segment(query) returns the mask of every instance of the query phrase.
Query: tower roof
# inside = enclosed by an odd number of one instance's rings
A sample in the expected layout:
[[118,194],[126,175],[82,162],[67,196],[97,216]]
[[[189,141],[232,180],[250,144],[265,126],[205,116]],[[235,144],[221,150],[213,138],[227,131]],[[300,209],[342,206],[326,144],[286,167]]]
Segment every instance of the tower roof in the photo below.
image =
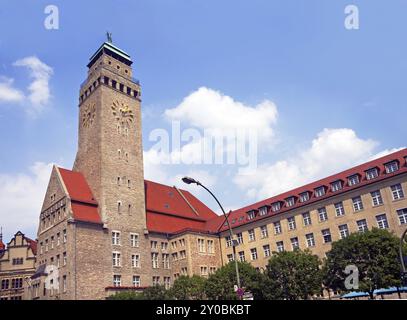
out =
[[104,42],[92,56],[90,59],[90,61],[87,66],[89,68],[93,67],[92,66],[99,57],[103,54],[109,55],[110,56],[129,66],[133,63],[133,62],[130,57],[131,56],[121,49],[117,47],[110,42]]

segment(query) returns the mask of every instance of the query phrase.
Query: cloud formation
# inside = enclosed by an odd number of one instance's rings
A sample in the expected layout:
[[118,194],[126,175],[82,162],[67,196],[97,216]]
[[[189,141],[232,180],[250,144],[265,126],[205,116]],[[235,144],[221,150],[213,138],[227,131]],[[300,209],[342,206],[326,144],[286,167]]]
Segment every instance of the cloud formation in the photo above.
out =
[[0,77],[0,102],[7,102],[11,103],[22,102],[24,99],[24,94],[19,90],[13,87],[14,79],[5,77]]

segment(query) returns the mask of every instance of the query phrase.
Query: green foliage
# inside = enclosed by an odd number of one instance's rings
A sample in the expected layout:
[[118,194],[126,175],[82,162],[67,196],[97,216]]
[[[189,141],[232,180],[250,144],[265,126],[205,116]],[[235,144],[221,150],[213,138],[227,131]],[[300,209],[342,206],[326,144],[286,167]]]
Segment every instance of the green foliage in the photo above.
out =
[[125,292],[120,292],[110,296],[105,299],[109,300],[143,300],[143,296],[142,293],[130,291],[123,291]]
[[206,279],[197,275],[193,275],[192,277],[185,276],[181,276],[175,280],[173,285],[170,291],[170,296],[175,299],[180,300],[201,300],[205,298],[204,290]]
[[266,281],[262,285],[263,294],[266,299],[285,299],[290,300],[305,299],[309,299],[312,295],[321,293],[322,289],[322,272],[320,269],[321,262],[317,256],[308,251],[295,250],[291,252],[286,251],[274,254],[267,266],[265,274]]
[[164,286],[153,286],[145,289],[141,292],[126,291],[118,293],[115,294],[107,298],[107,300],[166,300],[170,299],[168,290],[166,290]]
[[[235,300],[239,298],[234,290],[234,287],[237,283],[236,277],[235,262],[231,262],[217,270],[214,274],[210,275],[205,284],[205,292],[208,299],[215,300]],[[264,281],[264,276],[253,267],[253,266],[246,262],[239,262],[238,265],[241,285],[246,291],[250,291],[253,295],[255,299],[262,299],[263,295],[261,291],[261,285]]]
[[[388,230],[375,229],[361,233],[353,233],[348,237],[333,243],[332,248],[327,254],[327,258],[324,267],[324,285],[336,291],[346,291],[345,284],[345,280],[349,275],[344,272],[347,265],[354,265],[358,268],[359,274],[359,287],[356,291],[361,291],[368,292],[373,299],[373,290],[378,289],[401,285],[400,273],[399,246],[400,240]],[[353,289],[349,291],[354,291],[357,289]]]

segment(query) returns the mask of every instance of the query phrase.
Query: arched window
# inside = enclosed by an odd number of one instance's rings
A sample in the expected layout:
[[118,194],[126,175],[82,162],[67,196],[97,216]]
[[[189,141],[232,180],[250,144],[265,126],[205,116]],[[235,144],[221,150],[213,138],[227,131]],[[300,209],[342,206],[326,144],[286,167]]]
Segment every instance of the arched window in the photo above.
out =
[[120,186],[121,182],[121,178],[119,177],[117,177],[117,185]]
[[121,159],[121,149],[118,149],[118,158]]
[[117,204],[118,213],[120,214],[121,212],[122,202],[120,201],[118,201]]

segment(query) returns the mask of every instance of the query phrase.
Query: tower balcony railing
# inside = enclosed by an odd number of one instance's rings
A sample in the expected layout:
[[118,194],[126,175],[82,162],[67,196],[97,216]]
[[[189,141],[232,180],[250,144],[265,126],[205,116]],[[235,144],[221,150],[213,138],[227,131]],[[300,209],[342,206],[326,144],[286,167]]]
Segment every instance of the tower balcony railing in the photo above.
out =
[[[133,77],[130,77],[130,80],[134,83],[138,85],[140,85],[140,81],[137,79]],[[116,75],[121,77],[127,79],[127,78],[120,74],[112,70],[108,69],[108,70]],[[80,88],[82,89],[83,85],[84,86],[88,79],[86,79],[81,83]]]

